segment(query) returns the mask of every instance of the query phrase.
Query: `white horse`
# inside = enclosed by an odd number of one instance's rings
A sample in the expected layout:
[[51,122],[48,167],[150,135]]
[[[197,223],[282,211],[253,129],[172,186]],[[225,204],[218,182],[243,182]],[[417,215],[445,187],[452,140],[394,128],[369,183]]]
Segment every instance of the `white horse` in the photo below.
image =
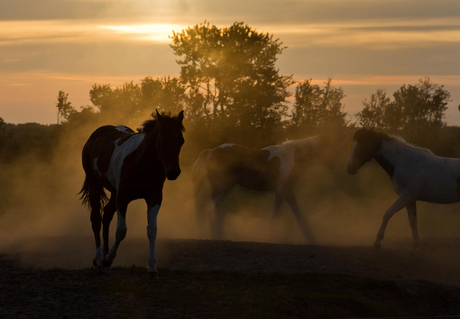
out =
[[417,228],[416,201],[423,201],[442,204],[454,203],[460,201],[460,159],[439,157],[435,155],[426,149],[415,147],[396,137],[391,137],[383,133],[363,128],[354,133],[354,142],[347,163],[347,172],[352,175],[356,174],[359,168],[372,159],[375,159],[390,177],[394,191],[400,196],[386,211],[374,245],[375,249],[380,247],[388,221],[393,215],[405,207],[407,211],[412,232],[413,240],[412,250],[416,250],[419,246],[419,240]]
[[224,216],[222,212],[217,212],[216,205],[234,186],[239,185],[247,189],[257,191],[275,191],[275,197],[273,212],[273,218],[277,216],[280,210],[283,200],[287,201],[295,215],[301,229],[305,236],[311,243],[315,242],[314,236],[306,219],[298,205],[293,192],[293,187],[303,169],[318,159],[323,162],[330,168],[335,167],[337,158],[328,138],[322,135],[304,139],[285,142],[281,145],[275,145],[260,149],[255,149],[235,144],[224,144],[212,149],[203,151],[195,163],[192,173],[194,183],[195,199],[197,206],[197,213],[203,215],[207,209],[207,202],[200,206],[204,184],[209,184],[211,188],[211,194],[210,198],[213,205],[211,217],[215,219],[211,224],[214,238],[223,238],[223,222]]

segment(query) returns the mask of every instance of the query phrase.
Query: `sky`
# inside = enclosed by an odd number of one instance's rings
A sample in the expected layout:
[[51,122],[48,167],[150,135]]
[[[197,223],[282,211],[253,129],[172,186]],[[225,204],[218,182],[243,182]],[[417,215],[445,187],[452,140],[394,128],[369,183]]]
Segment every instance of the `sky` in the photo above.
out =
[[331,76],[333,85],[342,87],[347,95],[344,100],[345,110],[351,116],[362,109],[362,101],[381,87],[391,96],[403,84],[417,84],[419,79],[428,76],[432,82],[443,86],[452,94],[446,115],[448,125],[460,125],[460,0],[259,0],[77,0],[0,0],[0,117],[10,123],[38,122],[44,124],[56,123],[56,105],[58,92],[62,90],[69,94],[69,101],[76,107],[90,105],[89,92],[93,83],[110,84],[115,87],[130,81],[138,82],[145,77],[179,76],[180,68],[170,47],[172,31],[179,31],[205,21],[220,27],[228,26],[236,22],[243,22],[260,32],[268,32],[287,46],[276,63],[281,75],[293,75],[296,80],[312,79],[315,84],[321,84]]

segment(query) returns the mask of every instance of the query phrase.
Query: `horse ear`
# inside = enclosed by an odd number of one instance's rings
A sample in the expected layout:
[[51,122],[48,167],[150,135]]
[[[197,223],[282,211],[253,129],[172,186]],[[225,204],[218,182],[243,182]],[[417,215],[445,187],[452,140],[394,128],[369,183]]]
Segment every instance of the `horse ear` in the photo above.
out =
[[184,111],[183,110],[178,114],[178,118],[182,124],[182,122],[184,117]]
[[160,124],[162,123],[163,119],[159,112],[158,113],[158,109],[154,110],[156,111],[156,116]]

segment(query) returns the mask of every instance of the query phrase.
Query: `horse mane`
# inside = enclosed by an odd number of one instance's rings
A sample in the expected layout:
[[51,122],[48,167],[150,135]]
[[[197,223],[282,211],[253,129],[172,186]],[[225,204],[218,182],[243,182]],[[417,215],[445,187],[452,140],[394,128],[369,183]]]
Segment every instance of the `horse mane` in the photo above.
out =
[[319,136],[313,136],[305,138],[294,140],[287,140],[280,145],[284,148],[303,149],[307,151],[309,153],[318,151],[317,150],[318,144],[316,143],[317,139],[315,139]]
[[[163,121],[169,126],[175,127],[184,133],[185,129],[185,128],[180,120],[179,121],[178,115],[175,116],[170,113],[172,112],[161,112],[161,116]],[[151,117],[152,118],[143,122],[141,127],[136,130],[140,133],[142,133],[147,134],[153,131],[158,123],[159,121],[155,113],[150,114]]]
[[313,138],[318,136],[316,136],[307,137],[307,138],[292,140],[287,140],[280,145],[296,145],[305,144],[312,141],[312,137]]
[[356,131],[353,137],[354,142],[355,141],[360,140],[360,141],[372,139],[376,140],[377,139],[383,141],[391,141],[391,140],[399,142],[408,147],[419,150],[420,151],[424,151],[428,153],[433,154],[429,149],[418,147],[406,141],[403,137],[394,135],[389,135],[385,133],[381,132],[375,131],[372,129],[361,128],[360,130]]
[[417,150],[426,152],[430,154],[434,154],[433,153],[430,149],[419,147],[408,142],[402,137],[400,136],[391,136],[394,140],[398,141],[409,147]]

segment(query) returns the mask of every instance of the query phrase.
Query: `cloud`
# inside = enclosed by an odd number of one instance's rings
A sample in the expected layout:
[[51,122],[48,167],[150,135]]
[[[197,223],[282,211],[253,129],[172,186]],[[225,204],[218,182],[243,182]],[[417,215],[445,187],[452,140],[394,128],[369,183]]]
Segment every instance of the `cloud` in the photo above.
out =
[[63,0],[42,0],[38,1],[32,0],[2,0],[0,3],[0,20],[8,20],[12,21],[19,20],[34,20],[75,19],[84,18],[89,19],[96,18],[100,18],[102,13],[105,11],[110,4],[106,2]]
[[[206,20],[220,27],[228,26],[237,21],[242,21],[261,32],[268,32],[288,46],[276,62],[281,74],[293,74],[298,78],[324,79],[331,75],[338,85],[347,86],[347,94],[354,95],[370,94],[374,88],[401,85],[424,76],[440,76],[434,80],[456,89],[459,83],[460,65],[457,61],[460,48],[460,7],[457,0],[321,0],[267,0],[263,1],[233,0],[45,0],[0,0],[0,72],[7,83],[0,81],[0,95],[9,94],[8,100],[13,104],[29,96],[38,96],[50,86],[52,91],[42,96],[41,105],[49,105],[54,113],[54,99],[59,90],[64,89],[71,94],[77,105],[86,103],[90,81],[117,84],[116,77],[133,80],[149,75],[178,75],[180,69],[169,46],[172,30],[178,31]],[[33,95],[27,85],[29,75],[36,72],[55,74],[33,82]],[[35,105],[34,101],[23,101],[24,105]],[[18,78],[4,76],[21,73]],[[458,105],[458,94],[453,97]],[[1,107],[7,107],[3,99]]]
[[294,24],[284,24],[262,25],[258,29],[266,31],[266,30],[280,38],[282,41],[290,46],[320,46],[337,47],[364,46],[368,49],[389,49],[418,46],[425,47],[442,43],[460,43],[460,20],[456,19],[429,19],[417,20],[384,19],[380,20],[371,20],[349,21],[329,23]]
[[[178,20],[182,19],[180,15],[187,11],[190,6],[187,1],[179,0],[71,0],[2,0],[0,3],[0,20],[74,20],[84,19],[91,20],[105,19],[132,20],[144,18],[149,19],[170,19],[174,17]],[[198,2],[194,7],[200,7]]]
[[386,19],[390,18],[413,19],[458,17],[460,13],[460,7],[457,0],[349,0],[345,1],[341,0],[286,0],[282,1],[276,0],[253,1],[243,0],[225,0],[221,1],[207,0],[104,0],[2,0],[0,4],[0,20],[40,20],[63,19],[93,19],[108,18],[122,20],[144,19],[144,23],[150,19],[150,23],[168,20],[171,23],[183,23],[187,21],[195,23],[206,19],[215,23],[231,23],[237,20],[252,23],[295,23],[337,21],[346,21],[366,19]]
[[[304,46],[316,46],[339,47],[361,46],[367,49],[398,49],[415,46],[422,47],[444,44],[460,44],[460,20],[452,19],[439,20],[435,19],[409,21],[393,20],[372,20],[356,22],[304,24],[270,24],[254,26],[257,30],[273,34],[291,47]],[[162,23],[152,24],[114,24],[104,21],[97,23],[80,20],[46,20],[42,21],[0,21],[0,46],[10,46],[34,43],[38,44],[71,42],[75,43],[106,42],[123,42],[144,41],[168,43],[173,30],[178,31],[186,29],[188,25]]]

